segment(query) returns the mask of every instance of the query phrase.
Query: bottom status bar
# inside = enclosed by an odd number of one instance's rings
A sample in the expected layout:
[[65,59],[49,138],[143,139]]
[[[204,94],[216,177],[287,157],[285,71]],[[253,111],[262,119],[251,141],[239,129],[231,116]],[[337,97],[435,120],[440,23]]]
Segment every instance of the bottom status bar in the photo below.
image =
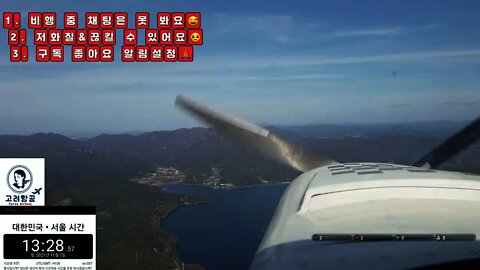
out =
[[375,241],[476,241],[476,234],[312,234],[312,240],[315,241],[368,241],[370,242]]

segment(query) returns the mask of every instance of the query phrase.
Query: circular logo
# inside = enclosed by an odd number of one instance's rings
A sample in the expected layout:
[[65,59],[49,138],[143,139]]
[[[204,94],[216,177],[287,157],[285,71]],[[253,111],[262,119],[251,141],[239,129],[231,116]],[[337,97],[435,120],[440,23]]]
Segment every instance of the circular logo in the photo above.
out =
[[10,169],[7,176],[7,182],[11,190],[16,193],[22,193],[26,192],[30,188],[32,184],[33,178],[31,171],[25,166],[21,165],[17,165]]

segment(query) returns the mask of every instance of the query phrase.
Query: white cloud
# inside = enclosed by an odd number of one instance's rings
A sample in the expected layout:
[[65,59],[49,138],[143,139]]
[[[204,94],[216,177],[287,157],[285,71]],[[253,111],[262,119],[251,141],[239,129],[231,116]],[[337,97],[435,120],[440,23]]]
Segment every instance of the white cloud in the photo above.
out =
[[429,60],[433,60],[442,61],[448,58],[475,57],[480,57],[480,49],[468,49],[466,50],[458,50],[436,51],[427,51],[417,52],[399,53],[378,55],[362,56],[353,57],[333,58],[302,59],[287,61],[279,64],[292,65],[322,65],[345,64],[377,63],[397,62],[423,62]]
[[[254,57],[242,55],[234,55],[236,61],[230,61],[227,63],[223,60],[232,56],[218,55],[205,57],[201,66],[203,70],[214,71],[241,70],[296,67],[345,65],[375,63],[437,63],[444,64],[450,61],[461,62],[469,62],[480,57],[480,48],[472,48],[470,49],[438,50],[434,51],[417,51],[371,55],[346,56],[342,57],[331,57],[324,55],[319,55],[313,56],[309,54],[295,55],[284,55],[280,58],[267,56],[263,57]],[[186,68],[189,70],[198,68],[198,66],[191,66]]]
[[260,81],[267,81],[271,80],[275,81],[304,80],[334,80],[343,78],[345,76],[338,74],[301,74],[303,75],[283,76],[262,76],[246,77],[242,78],[245,80]]
[[388,26],[378,27],[359,29],[345,29],[334,31],[328,36],[339,38],[344,37],[367,36],[391,36],[409,33],[434,30],[440,28],[445,24],[434,23],[430,24],[409,27],[403,26]]
[[[277,43],[292,43],[305,36],[312,35],[316,32],[309,31],[313,28],[311,27],[319,28],[319,25],[314,23],[308,24],[305,22],[298,22],[293,16],[287,15],[253,15],[243,16],[227,14],[216,14],[210,18],[209,35],[212,36],[218,36],[229,37],[230,41],[232,37],[245,38],[252,40],[261,39],[262,37]],[[305,29],[305,25],[309,25],[309,29]]]
[[331,36],[336,37],[340,37],[361,36],[375,36],[394,35],[399,34],[405,31],[406,29],[405,27],[399,26],[395,26],[397,27],[379,28],[366,29],[352,30],[339,30],[332,33]]
[[101,91],[98,88],[119,86],[143,89],[154,86],[170,86],[179,85],[191,87],[198,85],[210,86],[215,85],[229,85],[240,82],[269,81],[284,81],[293,80],[297,81],[330,80],[342,79],[343,74],[331,73],[315,73],[298,71],[292,74],[287,75],[273,71],[268,71],[274,76],[261,73],[260,69],[285,68],[344,65],[386,63],[447,63],[452,60],[457,62],[461,60],[471,61],[480,57],[480,49],[467,49],[463,50],[427,51],[373,55],[330,58],[322,56],[314,57],[298,56],[300,57],[286,56],[280,59],[266,57],[260,58],[238,57],[236,61],[230,61],[226,62],[222,56],[207,56],[201,61],[195,63],[185,64],[166,63],[139,65],[141,64],[127,64],[107,65],[93,69],[63,71],[61,76],[54,72],[47,77],[25,79],[25,74],[19,77],[2,78],[0,89],[3,93],[7,91],[22,91],[26,89],[37,89],[40,85],[44,85],[61,92],[77,91],[77,89]]

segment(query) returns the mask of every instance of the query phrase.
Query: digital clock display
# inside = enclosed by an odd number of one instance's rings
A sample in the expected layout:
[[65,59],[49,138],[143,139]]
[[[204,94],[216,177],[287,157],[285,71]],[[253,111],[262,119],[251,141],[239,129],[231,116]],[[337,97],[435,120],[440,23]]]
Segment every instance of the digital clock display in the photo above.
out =
[[4,234],[4,259],[93,259],[93,234]]

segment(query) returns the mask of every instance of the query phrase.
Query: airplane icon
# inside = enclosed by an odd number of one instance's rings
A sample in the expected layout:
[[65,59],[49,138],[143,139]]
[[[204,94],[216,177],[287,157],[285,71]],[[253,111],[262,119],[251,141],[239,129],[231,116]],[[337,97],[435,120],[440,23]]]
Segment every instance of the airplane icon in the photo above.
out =
[[40,195],[40,190],[41,192],[42,188],[37,188],[39,189],[34,189],[36,190],[31,193],[35,195],[36,194]]

